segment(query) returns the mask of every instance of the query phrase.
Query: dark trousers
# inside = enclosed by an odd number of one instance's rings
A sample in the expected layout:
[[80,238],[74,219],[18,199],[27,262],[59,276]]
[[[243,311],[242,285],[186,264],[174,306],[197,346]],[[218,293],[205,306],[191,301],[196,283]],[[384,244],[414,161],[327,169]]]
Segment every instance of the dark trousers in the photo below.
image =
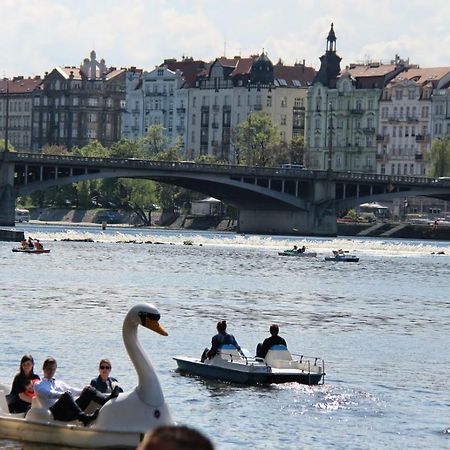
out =
[[79,397],[75,400],[69,392],[64,392],[54,405],[49,408],[55,420],[66,421],[72,421],[78,419],[84,415],[84,411],[92,400],[99,402],[97,392],[95,388],[90,387],[84,389]]

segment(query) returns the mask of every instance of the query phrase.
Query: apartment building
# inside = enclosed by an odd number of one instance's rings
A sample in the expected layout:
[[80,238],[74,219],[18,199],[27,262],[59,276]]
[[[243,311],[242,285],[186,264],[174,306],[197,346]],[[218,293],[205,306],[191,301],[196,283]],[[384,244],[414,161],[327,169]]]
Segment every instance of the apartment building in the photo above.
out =
[[121,123],[122,111],[125,105],[126,69],[117,69],[113,67],[107,67],[104,60],[97,61],[95,51],[91,51],[90,58],[85,59],[79,67],[72,66],[58,67],[46,74],[38,90],[34,91],[32,118],[32,150],[37,151],[46,145],[62,145],[68,148],[75,146],[81,147],[93,140],[97,140],[105,146],[109,146],[121,138]]
[[380,126],[377,138],[377,173],[409,175],[426,175],[427,167],[425,155],[430,148],[433,139],[449,135],[450,129],[450,118],[448,112],[448,87],[450,83],[450,67],[426,68],[412,67],[399,74],[384,88],[380,102],[379,118]]
[[409,62],[396,57],[389,65],[378,62],[370,62],[363,64],[352,64],[341,72],[340,63],[341,59],[336,52],[336,36],[332,25],[328,35],[325,54],[321,58],[321,67],[308,93],[307,102],[306,137],[307,149],[306,164],[313,169],[325,170],[375,172],[376,166],[379,100],[384,87],[391,80],[408,66]]
[[265,53],[247,58],[218,58],[196,77],[195,87],[189,87],[187,148],[186,157],[191,159],[203,154],[212,155],[223,161],[236,162],[235,136],[239,125],[256,112],[263,111],[270,115],[274,123],[279,126],[282,141],[289,143],[294,136],[303,135],[307,89],[315,75],[314,69],[305,66],[304,62],[293,66],[285,66],[281,61],[274,66]]
[[[0,80],[0,138],[5,140],[6,131],[6,127],[8,132],[8,142],[18,151],[28,152],[31,148],[32,120],[32,104],[35,91],[39,90],[39,86],[42,80],[39,76],[25,78],[22,76],[18,76],[11,79],[6,79]],[[6,121],[8,115],[8,124]]]

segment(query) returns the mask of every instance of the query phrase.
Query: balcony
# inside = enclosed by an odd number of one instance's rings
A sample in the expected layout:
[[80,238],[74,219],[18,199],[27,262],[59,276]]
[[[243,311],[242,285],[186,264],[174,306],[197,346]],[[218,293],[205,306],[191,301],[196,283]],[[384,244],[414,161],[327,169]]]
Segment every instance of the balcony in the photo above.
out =
[[430,135],[428,134],[424,135],[418,134],[416,136],[416,142],[425,143],[431,142],[430,141]]
[[394,116],[389,116],[387,119],[389,123],[396,123],[400,122],[400,119],[398,117]]
[[219,124],[216,122],[212,122],[211,126],[213,127],[211,128],[217,129],[219,128]]
[[414,116],[407,116],[406,118],[407,122],[417,122],[419,121],[418,117]]
[[389,135],[377,135],[376,138],[376,142],[379,143],[388,143],[389,141]]
[[255,104],[254,107],[254,111],[261,111],[262,109],[262,104]]
[[375,134],[375,128],[373,127],[367,127],[362,129],[365,134]]
[[177,132],[182,133],[185,131],[185,128],[182,124],[181,126],[177,126],[176,128]]
[[184,114],[186,110],[184,107],[178,107],[180,108],[176,108],[177,113],[182,114]]
[[423,154],[415,154],[415,160],[418,161],[422,161],[423,159]]
[[354,115],[362,115],[364,112],[365,111],[360,108],[355,108],[357,109],[350,109],[350,113]]
[[377,153],[376,156],[376,161],[381,162],[386,160],[386,154],[382,153]]

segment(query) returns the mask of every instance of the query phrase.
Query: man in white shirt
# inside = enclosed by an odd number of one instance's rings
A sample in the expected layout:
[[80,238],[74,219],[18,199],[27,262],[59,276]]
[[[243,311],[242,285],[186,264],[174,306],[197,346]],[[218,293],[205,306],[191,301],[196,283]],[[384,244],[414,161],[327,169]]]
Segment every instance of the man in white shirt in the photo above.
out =
[[[86,426],[98,417],[99,409],[90,415],[85,414],[84,410],[90,402],[96,396],[95,391],[88,386],[82,389],[72,387],[61,381],[54,378],[57,367],[57,363],[54,358],[49,357],[44,361],[43,368],[43,372],[44,376],[39,383],[34,384],[34,389],[41,403],[50,409],[55,420],[68,421],[79,420]],[[77,400],[73,399],[78,396]]]

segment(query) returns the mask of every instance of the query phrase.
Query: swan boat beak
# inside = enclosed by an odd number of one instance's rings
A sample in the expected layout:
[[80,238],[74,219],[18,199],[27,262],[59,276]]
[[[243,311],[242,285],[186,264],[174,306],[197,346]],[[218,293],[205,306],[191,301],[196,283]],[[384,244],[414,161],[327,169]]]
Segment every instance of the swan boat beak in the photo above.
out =
[[168,336],[167,332],[162,325],[159,324],[160,315],[158,314],[152,313],[143,312],[139,313],[141,324],[141,325],[159,334],[164,336]]

